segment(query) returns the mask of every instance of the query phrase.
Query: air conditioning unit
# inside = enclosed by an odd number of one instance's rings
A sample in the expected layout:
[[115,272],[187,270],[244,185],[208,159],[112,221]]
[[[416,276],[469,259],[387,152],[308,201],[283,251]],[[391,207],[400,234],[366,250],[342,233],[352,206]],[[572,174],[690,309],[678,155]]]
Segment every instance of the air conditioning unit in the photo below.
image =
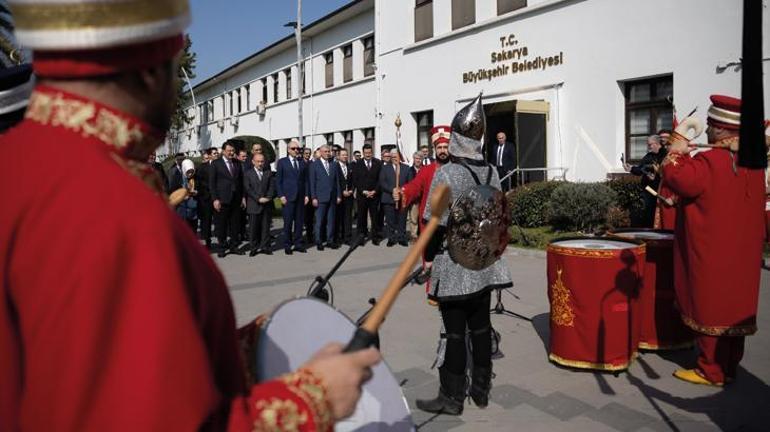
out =
[[239,117],[235,116],[232,116],[230,120],[232,126],[237,127],[239,122]]
[[264,102],[262,100],[257,106],[256,111],[258,115],[263,116],[265,115],[266,111],[266,106]]
[[221,129],[223,129],[225,125],[224,121],[225,120],[221,119],[217,121],[217,126]]

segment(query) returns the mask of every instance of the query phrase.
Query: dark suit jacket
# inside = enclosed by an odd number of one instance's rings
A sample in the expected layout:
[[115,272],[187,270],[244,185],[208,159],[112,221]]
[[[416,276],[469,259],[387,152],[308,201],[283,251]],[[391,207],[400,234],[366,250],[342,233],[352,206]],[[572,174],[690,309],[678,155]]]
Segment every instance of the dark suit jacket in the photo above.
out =
[[169,170],[168,175],[168,189],[170,193],[178,189],[183,188],[183,175],[177,165],[173,165]]
[[350,191],[354,190],[353,177],[353,168],[355,164],[350,162],[346,165],[347,169],[347,176],[345,176],[342,170],[342,162],[336,164],[338,181],[341,193],[346,190]]
[[337,169],[338,171],[337,163],[333,161],[329,161],[329,174],[327,174],[322,162],[320,159],[315,161],[310,165],[309,174],[310,195],[312,199],[316,199],[321,203],[326,203],[332,201],[336,203],[336,199],[341,197]]
[[[384,204],[394,204],[395,202],[392,195],[392,191],[396,186],[396,176],[395,165],[391,164],[387,164],[382,167],[379,178],[379,184],[382,191],[381,202]],[[411,167],[402,163],[400,164],[399,179],[399,186],[402,186],[412,179]]]
[[[517,164],[516,157],[516,146],[511,142],[506,141],[503,151],[503,171],[502,175],[506,174],[515,168]],[[492,152],[490,155],[489,163],[496,167],[497,167],[497,156],[499,145],[495,140],[491,147]]]
[[152,166],[154,166],[153,167],[160,177],[164,188],[167,193],[168,191],[168,186],[169,184],[168,177],[165,172],[161,163],[157,162],[154,162]]
[[[262,171],[262,179],[260,179],[253,167],[244,172],[244,190],[246,197],[247,213],[252,214],[258,214],[262,213],[264,209],[272,209],[272,201],[275,196],[275,183],[274,174],[268,169]],[[264,197],[271,200],[270,202],[264,204],[259,203],[259,199]]]
[[374,190],[379,192],[379,178],[382,167],[382,161],[372,157],[371,164],[371,168],[367,170],[365,160],[362,159],[361,161],[354,164],[353,173],[353,182],[359,198],[363,197],[362,192],[366,190],[369,191]]
[[278,197],[286,197],[287,201],[291,202],[304,200],[305,197],[309,195],[309,186],[307,180],[307,165],[301,157],[297,158],[298,167],[297,171],[293,168],[289,156],[279,159],[277,166],[276,180],[275,185]]
[[201,201],[212,201],[211,195],[210,182],[211,172],[213,167],[211,163],[207,162],[199,165],[195,171],[196,188],[198,191],[198,199]]
[[213,200],[219,200],[222,204],[235,205],[239,204],[243,196],[243,184],[241,164],[237,159],[231,159],[234,173],[231,175],[223,158],[219,158],[213,162],[210,172],[210,181],[209,186]]

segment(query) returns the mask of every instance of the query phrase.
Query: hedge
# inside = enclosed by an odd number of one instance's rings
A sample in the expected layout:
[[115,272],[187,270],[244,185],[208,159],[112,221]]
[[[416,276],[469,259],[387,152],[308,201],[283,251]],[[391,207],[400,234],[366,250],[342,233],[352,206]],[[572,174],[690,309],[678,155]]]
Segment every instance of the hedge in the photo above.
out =
[[550,201],[547,207],[549,222],[556,229],[588,232],[596,230],[605,226],[609,209],[617,204],[617,193],[608,186],[602,183],[567,183],[559,186],[552,192]]
[[548,223],[547,208],[550,201],[553,190],[565,183],[560,181],[546,181],[531,183],[517,188],[511,191],[507,194],[508,204],[512,214],[512,220],[524,227],[532,228],[546,225]]

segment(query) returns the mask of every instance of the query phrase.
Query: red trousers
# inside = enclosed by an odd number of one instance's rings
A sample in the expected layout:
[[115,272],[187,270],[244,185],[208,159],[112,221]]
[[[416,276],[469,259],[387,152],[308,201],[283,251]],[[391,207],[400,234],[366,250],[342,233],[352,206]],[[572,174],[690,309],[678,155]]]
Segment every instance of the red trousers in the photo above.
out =
[[738,365],[743,357],[745,336],[731,337],[722,336],[721,337],[699,334],[696,339],[699,350],[699,355],[697,360],[698,368],[705,378],[714,383],[724,383],[726,378],[732,379],[735,377]]

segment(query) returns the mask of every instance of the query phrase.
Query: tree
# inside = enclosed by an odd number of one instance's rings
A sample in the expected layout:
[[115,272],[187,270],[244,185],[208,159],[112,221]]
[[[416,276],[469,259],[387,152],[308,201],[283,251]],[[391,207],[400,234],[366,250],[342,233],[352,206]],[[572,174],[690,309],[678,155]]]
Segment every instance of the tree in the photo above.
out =
[[196,76],[194,72],[196,61],[196,54],[191,49],[192,42],[189,35],[185,35],[183,54],[180,59],[178,69],[177,100],[176,110],[172,118],[171,129],[179,131],[185,128],[188,123],[192,122],[194,118],[188,115],[186,110],[189,106],[191,100],[187,80],[184,71],[191,81]]

